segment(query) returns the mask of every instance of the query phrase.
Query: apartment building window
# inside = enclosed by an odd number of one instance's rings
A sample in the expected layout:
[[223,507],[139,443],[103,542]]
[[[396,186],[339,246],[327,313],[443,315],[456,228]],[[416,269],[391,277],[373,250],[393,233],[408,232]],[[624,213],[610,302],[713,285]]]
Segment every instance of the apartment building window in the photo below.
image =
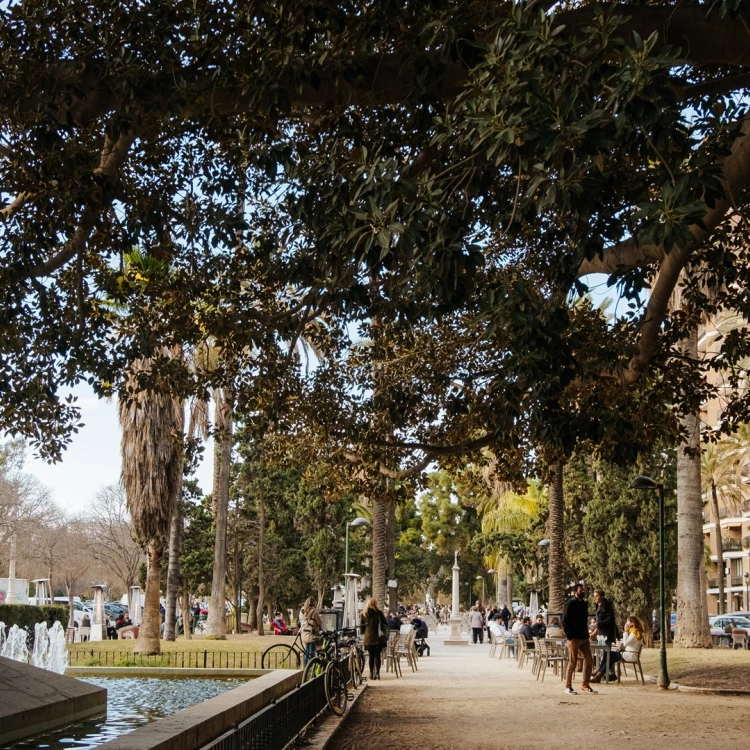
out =
[[736,558],[731,560],[731,573],[732,577],[741,577],[743,574],[743,562],[742,558]]

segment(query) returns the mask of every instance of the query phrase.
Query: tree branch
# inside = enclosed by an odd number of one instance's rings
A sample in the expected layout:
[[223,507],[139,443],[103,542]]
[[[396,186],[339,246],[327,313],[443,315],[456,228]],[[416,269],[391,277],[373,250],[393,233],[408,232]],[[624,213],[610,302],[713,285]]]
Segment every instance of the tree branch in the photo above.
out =
[[[70,241],[58,252],[47,260],[34,266],[30,271],[29,275],[36,278],[50,275],[59,269],[75,256],[84,251],[97,219],[101,214],[111,203],[111,197],[105,197],[106,191],[101,191],[98,199],[93,201],[83,210],[78,227]],[[135,131],[120,135],[116,142],[107,134],[100,158],[100,164],[93,173],[109,185],[114,184],[119,176],[119,171],[127,156],[129,149],[136,137]]]
[[580,277],[595,273],[602,273],[609,274],[661,260],[664,258],[664,251],[662,246],[648,245],[641,245],[636,238],[631,238],[613,246],[605,248],[601,257],[597,256],[590,260],[584,260],[579,267],[577,276]]
[[708,95],[717,94],[727,94],[742,89],[750,88],[750,73],[744,73],[710,80],[695,84],[688,85],[674,86],[679,99],[684,101]]

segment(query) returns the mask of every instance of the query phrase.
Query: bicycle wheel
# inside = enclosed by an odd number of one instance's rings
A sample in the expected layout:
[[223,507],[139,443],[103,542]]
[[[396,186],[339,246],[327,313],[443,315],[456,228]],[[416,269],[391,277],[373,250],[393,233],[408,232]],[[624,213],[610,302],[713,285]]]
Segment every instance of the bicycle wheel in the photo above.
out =
[[362,671],[356,648],[352,647],[349,656],[349,662],[350,680],[353,688],[357,688],[363,683]]
[[301,665],[301,660],[300,653],[289,644],[274,644],[265,650],[262,655],[261,662],[261,668],[266,669],[299,669]]
[[323,674],[326,668],[326,660],[320,656],[316,656],[311,659],[305,667],[303,673],[302,682],[306,682],[315,678]]
[[344,673],[338,662],[330,662],[326,668],[325,677],[325,687],[327,702],[333,713],[339,716],[343,715],[346,709],[348,697]]

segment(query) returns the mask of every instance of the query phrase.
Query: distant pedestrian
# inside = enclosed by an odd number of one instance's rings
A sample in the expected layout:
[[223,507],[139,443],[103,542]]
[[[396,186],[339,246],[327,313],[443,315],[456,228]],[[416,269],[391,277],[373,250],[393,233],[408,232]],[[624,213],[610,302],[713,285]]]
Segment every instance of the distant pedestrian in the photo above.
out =
[[566,676],[566,682],[565,693],[572,695],[577,694],[572,685],[572,679],[577,666],[579,655],[583,658],[584,662],[581,692],[595,694],[589,683],[591,676],[593,662],[587,625],[588,615],[588,608],[585,596],[585,589],[582,584],[578,584],[575,589],[574,596],[566,603],[562,620],[563,630],[568,640],[569,658]]
[[369,656],[369,671],[371,680],[380,680],[381,652],[388,645],[389,629],[388,623],[375,598],[371,597],[367,602],[361,614],[360,621],[360,628],[363,635],[363,642]]
[[471,608],[471,609],[468,615],[469,625],[472,631],[473,644],[483,643],[483,632],[484,622],[482,614],[476,605]]
[[509,624],[511,616],[511,613],[507,606],[503,603],[500,614],[503,620],[504,628],[508,629]]

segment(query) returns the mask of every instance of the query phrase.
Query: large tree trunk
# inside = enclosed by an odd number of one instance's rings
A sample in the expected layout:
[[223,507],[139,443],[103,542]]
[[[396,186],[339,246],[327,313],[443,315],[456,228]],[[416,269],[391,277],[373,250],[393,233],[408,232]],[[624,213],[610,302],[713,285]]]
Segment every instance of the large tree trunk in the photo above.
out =
[[550,467],[549,502],[549,512],[548,519],[550,544],[548,548],[549,604],[549,612],[561,613],[563,609],[565,600],[564,563],[564,505],[563,482],[563,465],[558,462]]
[[265,604],[265,592],[264,563],[263,559],[264,553],[265,523],[265,501],[263,496],[261,495],[259,503],[259,529],[258,552],[258,598],[256,610],[257,626],[258,635],[264,635],[263,613]]
[[724,587],[724,561],[722,545],[722,538],[717,494],[715,482],[711,480],[711,489],[712,511],[714,517],[715,525],[717,556],[718,586],[718,609],[717,614],[722,615],[725,611],[724,602],[725,598]]
[[225,613],[227,557],[227,518],[232,446],[233,416],[233,392],[228,386],[224,391],[224,398],[222,402],[217,401],[215,422],[217,430],[214,447],[214,470],[213,505],[215,512],[215,540],[213,573],[207,625],[207,634],[218,639],[226,639],[226,618]]
[[187,640],[192,640],[192,634],[190,624],[191,616],[189,592],[187,586],[185,586],[182,591],[181,600],[181,605],[184,635]]
[[372,532],[372,594],[382,607],[385,607],[386,572],[387,560],[386,546],[387,524],[387,503],[376,499],[373,503]]
[[142,621],[139,631],[139,635],[134,647],[134,653],[160,654],[161,617],[160,606],[161,566],[163,549],[157,542],[150,542],[147,550],[148,562],[144,608],[142,615]]
[[[396,507],[395,502],[388,502],[387,507],[386,530],[387,582],[391,580],[397,580],[396,571]],[[388,603],[388,607],[391,612],[396,612],[398,605],[398,587],[391,587],[387,585]]]
[[182,534],[182,481],[180,481],[170,526],[169,549],[165,613],[165,626],[164,637],[165,641],[175,641],[176,636],[175,630],[178,588],[180,573],[179,559]]
[[[682,425],[686,433],[686,441],[677,447],[677,499],[678,553],[677,588],[677,619],[674,643],[675,647],[696,648],[711,648],[705,588],[701,584],[701,570],[705,565],[704,556],[700,451],[700,424],[697,414],[691,414],[683,418]],[[697,359],[697,330],[694,329],[681,348],[686,357]],[[686,449],[690,450],[692,455],[686,454]]]
[[511,599],[512,595],[511,589],[509,585],[509,564],[506,559],[502,559],[499,563],[498,572],[498,599],[497,606],[500,607],[504,604],[510,609],[512,608],[512,603]]

